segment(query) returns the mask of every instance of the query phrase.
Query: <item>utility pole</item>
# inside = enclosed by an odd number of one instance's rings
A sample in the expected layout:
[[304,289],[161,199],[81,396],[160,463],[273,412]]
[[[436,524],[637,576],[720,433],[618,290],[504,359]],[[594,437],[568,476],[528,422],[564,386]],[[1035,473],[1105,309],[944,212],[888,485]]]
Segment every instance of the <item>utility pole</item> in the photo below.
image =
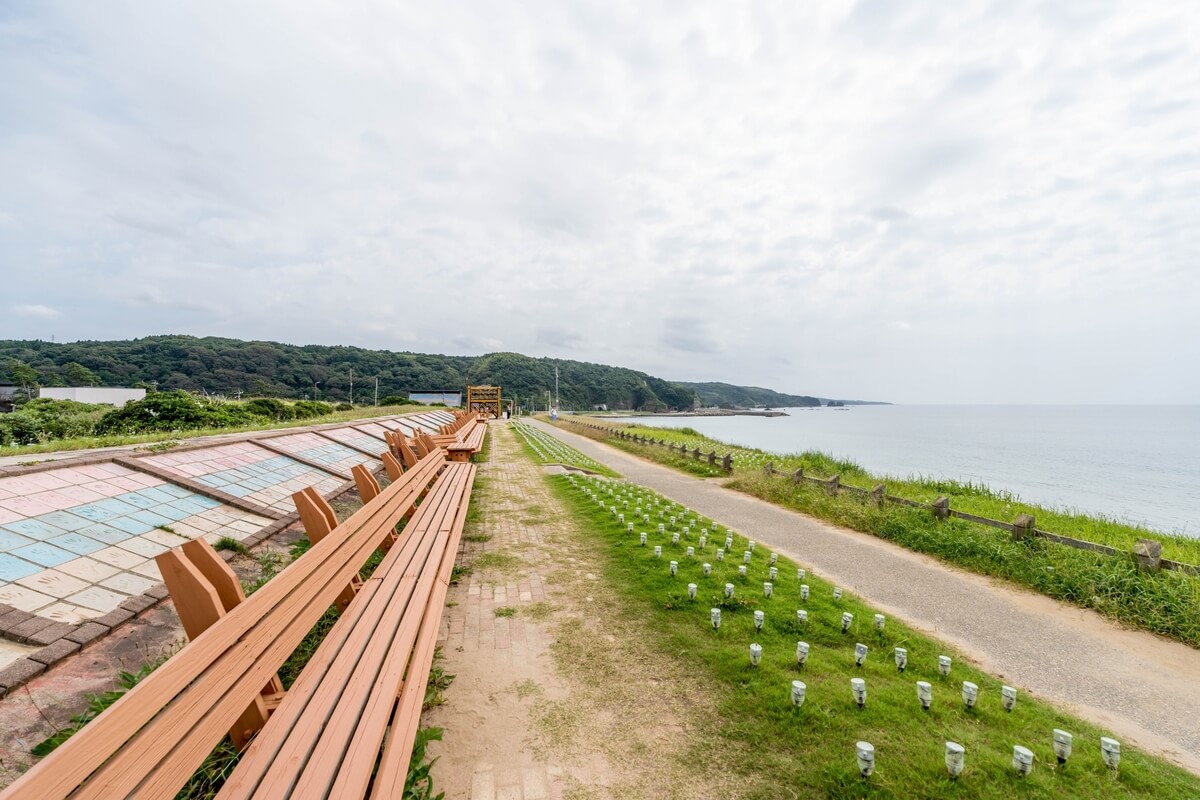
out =
[[375,378],[374,399],[374,405],[378,407],[378,377]]
[[350,404],[353,404],[354,373],[352,367],[350,370],[350,379],[349,400]]
[[555,391],[554,396],[555,404],[555,408],[558,408],[560,404],[559,397],[559,372],[557,364],[555,367]]

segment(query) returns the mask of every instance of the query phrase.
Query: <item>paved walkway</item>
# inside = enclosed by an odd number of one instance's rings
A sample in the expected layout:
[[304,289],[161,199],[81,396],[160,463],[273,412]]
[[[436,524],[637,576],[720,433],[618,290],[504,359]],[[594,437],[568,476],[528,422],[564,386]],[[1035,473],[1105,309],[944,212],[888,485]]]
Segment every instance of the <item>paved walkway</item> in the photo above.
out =
[[1158,753],[1200,775],[1200,651],[1146,633],[1125,630],[1094,613],[948,566],[871,536],[840,528],[727,489],[712,480],[703,480],[654,464],[590,439],[536,421],[532,423],[637,483],[645,485],[785,554],[896,617],[961,649],[974,663],[1009,682],[1109,729],[1120,739]]

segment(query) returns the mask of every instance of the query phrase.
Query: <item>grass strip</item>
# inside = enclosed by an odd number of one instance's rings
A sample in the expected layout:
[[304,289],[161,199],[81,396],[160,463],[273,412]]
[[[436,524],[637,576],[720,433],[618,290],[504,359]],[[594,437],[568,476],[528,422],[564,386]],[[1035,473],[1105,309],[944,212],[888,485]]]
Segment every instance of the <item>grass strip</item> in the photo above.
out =
[[[806,483],[794,484],[785,477],[769,477],[759,468],[739,467],[725,487],[852,529],[869,533],[979,573],[1008,580],[1061,601],[1092,609],[1114,620],[1200,648],[1200,579],[1176,571],[1140,572],[1132,556],[1121,557],[1090,553],[1037,538],[1015,543],[1006,532],[957,520],[936,521],[928,511],[889,504],[878,508],[865,499],[851,494],[829,495],[822,487]],[[1075,526],[1053,527],[1053,514],[1039,507],[1024,504],[1011,506],[1036,515],[1039,528],[1122,547],[1111,534],[1120,524],[1073,515]],[[706,462],[694,462],[663,448],[629,442],[586,427],[572,426],[571,430],[602,441],[649,460],[704,475],[709,468]],[[807,459],[804,474],[842,474],[844,483],[857,467],[818,453],[794,457]],[[1183,559],[1180,553],[1200,564],[1200,541],[1172,541],[1171,557]],[[888,494],[907,496],[902,486],[888,481]],[[992,491],[978,485],[961,489],[983,497]],[[858,477],[854,485],[869,487],[882,480]],[[1128,539],[1148,533],[1130,528],[1121,535]],[[967,506],[954,495],[950,505],[965,511]],[[1079,528],[1087,521],[1094,525],[1092,537]],[[647,429],[647,435],[672,434],[664,429]],[[927,482],[923,485],[950,488],[948,482]],[[1164,543],[1164,556],[1168,555],[1168,539],[1159,537]],[[993,512],[972,511],[996,518]]]
[[[546,478],[605,554],[605,577],[625,600],[627,613],[643,619],[647,637],[709,679],[720,709],[712,723],[734,751],[754,753],[751,758],[730,762],[719,751],[708,754],[739,775],[746,798],[807,797],[854,798],[1051,798],[1189,798],[1200,796],[1200,779],[1159,759],[1123,746],[1119,772],[1102,764],[1099,741],[1109,733],[1021,693],[1011,713],[1001,707],[999,681],[967,664],[962,655],[892,619],[876,629],[873,609],[847,593],[835,601],[832,585],[808,571],[802,581],[793,562],[779,557],[772,598],[765,597],[763,584],[769,577],[770,553],[755,547],[746,563],[741,555],[751,548],[746,539],[697,515],[689,530],[686,526],[692,513],[648,489],[616,481],[572,475]],[[966,767],[961,777],[952,781],[943,763],[947,740],[966,746]],[[878,763],[871,779],[859,776],[854,745],[860,739],[874,744]],[[1055,727],[1074,734],[1074,753],[1066,765],[1058,765],[1051,746]],[[1012,769],[1013,745],[1030,747],[1036,758],[1031,774],[1021,779]],[[929,712],[920,710],[915,681],[930,681],[934,698]],[[850,678],[865,678],[868,702],[860,709],[851,697]],[[963,680],[979,686],[979,703],[968,711],[960,697]],[[797,709],[789,699],[793,679],[807,684],[806,701]],[[892,656],[895,646],[908,649],[908,668],[899,673]],[[809,661],[800,668],[795,656],[799,639],[810,644]],[[943,653],[954,658],[949,677],[940,676],[936,661]],[[863,667],[855,667],[855,644],[870,648]],[[750,643],[764,648],[760,666],[750,664]],[[721,562],[715,554],[728,534],[734,541]],[[712,607],[721,609],[721,627],[714,631],[709,619]],[[766,614],[762,631],[755,631],[754,611]],[[638,504],[652,517],[649,525],[635,515]],[[841,632],[844,612],[854,615],[848,631]],[[688,598],[688,583],[697,583],[697,599]],[[725,583],[735,586],[732,599],[724,597]],[[801,601],[801,583],[809,586],[808,601]],[[798,622],[797,610],[807,610],[808,622]],[[698,538],[706,527],[709,537],[702,548]],[[635,523],[632,534],[618,514]],[[675,577],[668,571],[671,560],[679,565]]]

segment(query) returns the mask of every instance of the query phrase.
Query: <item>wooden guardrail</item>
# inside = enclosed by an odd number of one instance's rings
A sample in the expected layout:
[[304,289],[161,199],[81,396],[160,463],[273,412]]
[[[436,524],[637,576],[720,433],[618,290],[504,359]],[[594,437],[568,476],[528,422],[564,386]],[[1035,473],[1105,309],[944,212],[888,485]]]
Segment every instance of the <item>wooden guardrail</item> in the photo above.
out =
[[723,456],[719,456],[715,450],[705,454],[699,448],[689,449],[681,444],[677,446],[673,442],[629,433],[616,428],[581,422],[577,420],[560,420],[560,422],[596,430],[619,439],[639,444],[666,448],[681,455],[690,457],[696,460],[706,460],[711,466],[719,466],[726,473],[732,473],[734,460],[731,454],[727,453]]
[[[773,463],[768,463],[763,469],[768,476],[776,475],[790,479],[796,484],[806,482],[823,486],[832,494],[847,492],[878,503],[889,503],[930,510],[938,519],[955,518],[1008,532],[1017,540],[1029,537],[1039,538],[1077,549],[1113,556],[1133,556],[1141,569],[1149,571],[1170,570],[1193,576],[1200,576],[1200,566],[1188,564],[1161,557],[1161,542],[1151,539],[1139,539],[1131,551],[1037,529],[1034,515],[1022,514],[1011,522],[996,520],[952,509],[948,497],[939,497],[931,503],[924,503],[888,494],[885,484],[881,483],[869,490],[841,483],[840,476],[822,478],[805,475],[802,468],[790,473],[776,469]],[[664,447],[698,459],[707,458],[710,464],[718,464],[716,451],[705,455],[697,448],[690,450],[684,446],[606,426],[585,423],[577,420],[559,420],[569,424],[596,430],[619,439],[645,445]],[[719,462],[727,473],[732,472],[733,460],[732,455],[727,453]]]
[[996,520],[951,508],[949,499],[942,495],[929,504],[887,494],[886,484],[881,483],[870,489],[842,484],[838,475],[827,479],[805,475],[802,467],[791,473],[776,469],[772,462],[763,467],[764,474],[790,479],[795,485],[805,482],[822,486],[833,495],[845,492],[859,496],[877,504],[888,503],[929,510],[938,519],[956,518],[976,524],[1006,531],[1017,541],[1029,537],[1040,538],[1077,549],[1114,556],[1134,556],[1140,568],[1150,571],[1162,569],[1172,570],[1200,577],[1200,567],[1162,558],[1161,543],[1151,539],[1139,539],[1131,552],[1105,545],[1038,529],[1034,515],[1022,514],[1011,522]]

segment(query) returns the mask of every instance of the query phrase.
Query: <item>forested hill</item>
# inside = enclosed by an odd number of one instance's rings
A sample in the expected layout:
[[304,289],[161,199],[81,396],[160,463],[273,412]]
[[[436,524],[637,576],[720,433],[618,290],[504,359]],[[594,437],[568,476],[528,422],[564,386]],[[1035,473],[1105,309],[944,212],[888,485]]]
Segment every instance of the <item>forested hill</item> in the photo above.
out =
[[126,341],[89,341],[69,343],[0,340],[0,382],[48,386],[79,385],[141,386],[206,392],[211,394],[300,398],[316,395],[323,400],[349,400],[352,370],[356,402],[373,401],[377,377],[379,398],[415,390],[463,390],[468,384],[502,385],[505,398],[516,397],[544,408],[547,390],[554,390],[554,369],[558,366],[561,403],[564,409],[588,409],[600,404],[619,409],[679,410],[692,408],[696,395],[691,389],[629,369],[575,361],[527,357],[516,353],[497,353],[480,356],[451,356],[371,350],[340,346],[300,346],[210,337],[158,336]]
[[746,387],[714,382],[702,383],[679,382],[679,385],[695,391],[699,397],[702,406],[747,407],[763,406],[775,408],[792,407],[820,406],[821,402],[817,397],[783,394],[769,389],[757,387]]

